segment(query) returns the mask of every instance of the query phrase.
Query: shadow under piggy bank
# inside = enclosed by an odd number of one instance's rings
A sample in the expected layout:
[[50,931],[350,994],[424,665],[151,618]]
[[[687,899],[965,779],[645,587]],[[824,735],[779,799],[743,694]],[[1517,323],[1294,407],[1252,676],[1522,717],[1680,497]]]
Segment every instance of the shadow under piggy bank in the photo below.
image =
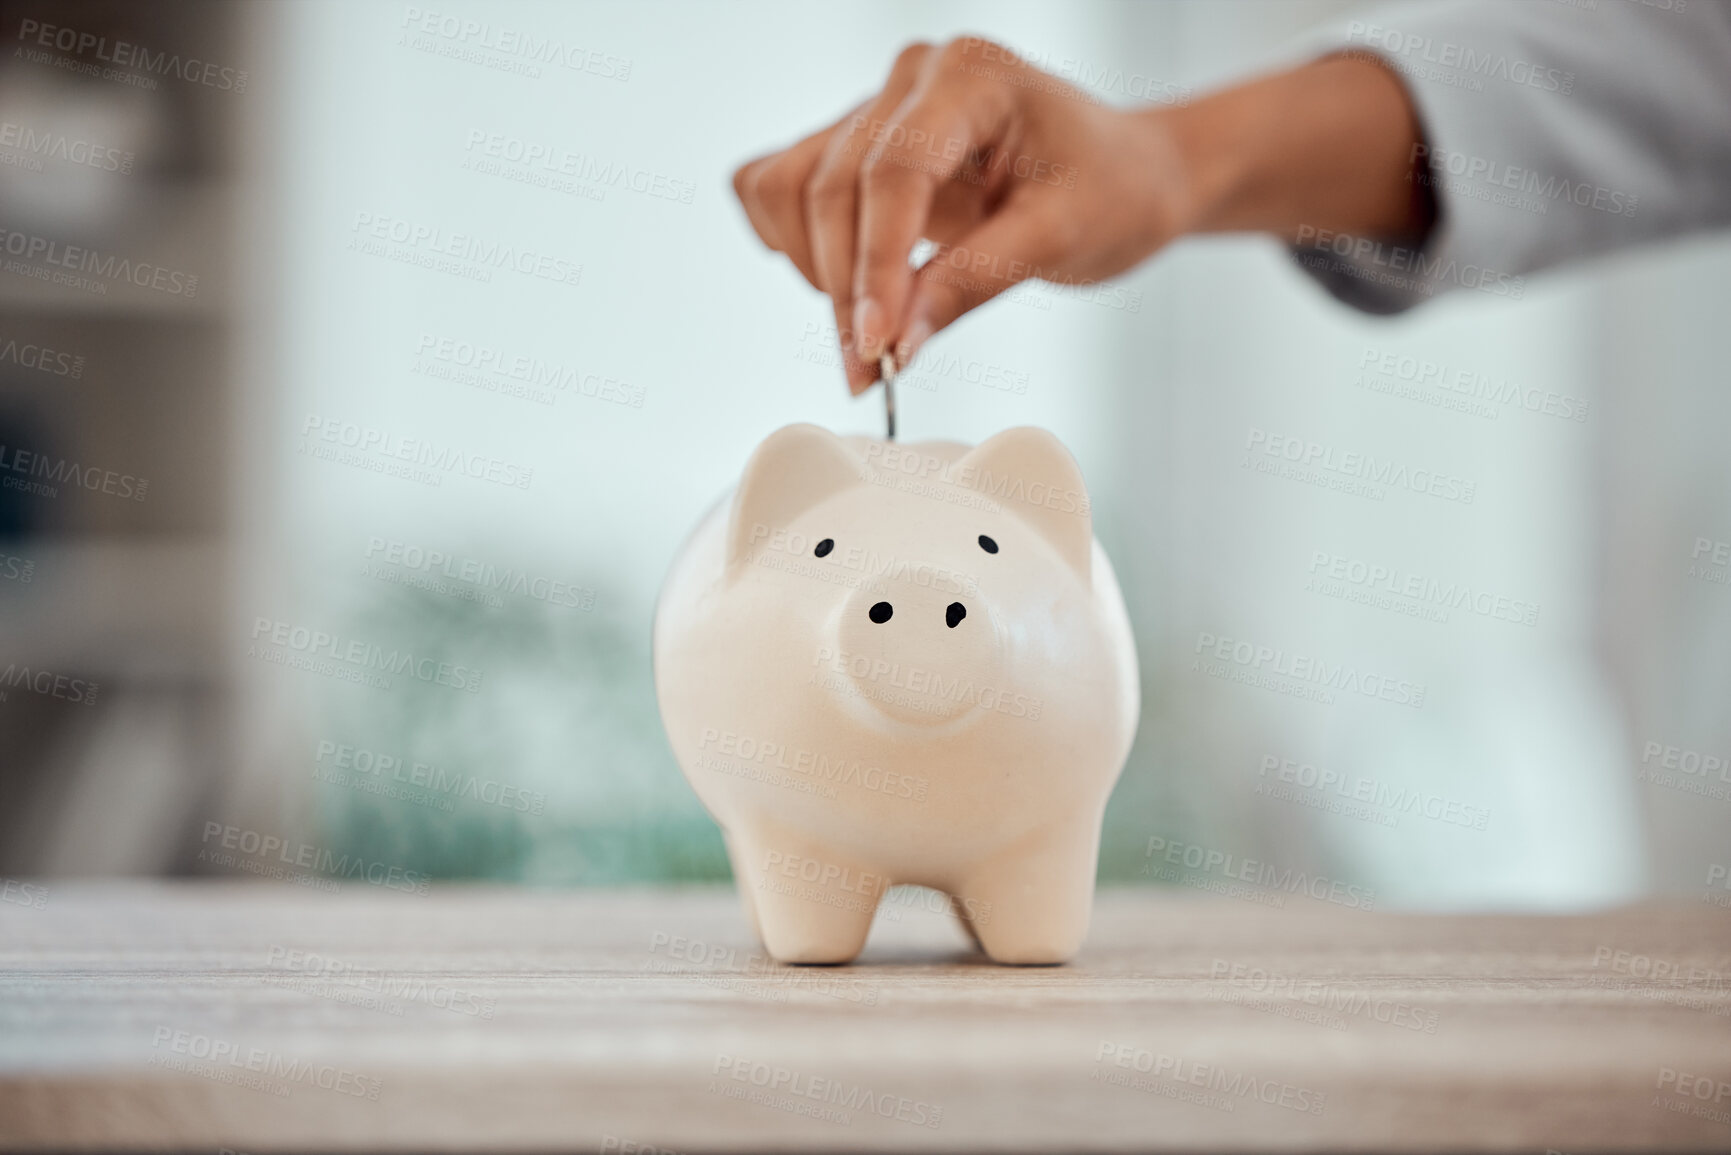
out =
[[915,883],[949,894],[964,926],[993,961],[1045,965],[1071,959],[1088,930],[1103,808],[1125,761],[1139,718],[1138,671],[1127,614],[1111,565],[1093,536],[1086,488],[1074,459],[1052,435],[1034,427],[1012,428],[971,449],[953,442],[885,443],[798,424],[776,431],[755,450],[734,493],[701,522],[672,564],[657,607],[652,648],[661,716],[680,766],[723,831],[748,917],[771,956],[789,963],[841,963],[857,956],[889,886]]

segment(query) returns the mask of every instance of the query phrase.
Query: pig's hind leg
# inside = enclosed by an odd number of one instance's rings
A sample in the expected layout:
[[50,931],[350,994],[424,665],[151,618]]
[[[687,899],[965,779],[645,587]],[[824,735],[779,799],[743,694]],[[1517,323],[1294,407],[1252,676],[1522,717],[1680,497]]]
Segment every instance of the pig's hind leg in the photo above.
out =
[[727,841],[735,877],[748,915],[768,953],[785,964],[830,964],[851,962],[864,946],[878,903],[888,886],[884,876],[801,835],[768,826],[730,831]]
[[[752,897],[752,888],[741,882],[737,888],[747,923],[755,937],[762,943],[763,934]],[[743,880],[742,865],[732,836],[723,828],[724,845],[736,880]]]
[[1051,828],[978,864],[954,892],[965,926],[990,958],[999,963],[1015,965],[1051,965],[1069,961],[1080,948],[1090,922],[1098,844],[1097,826],[1070,825]]

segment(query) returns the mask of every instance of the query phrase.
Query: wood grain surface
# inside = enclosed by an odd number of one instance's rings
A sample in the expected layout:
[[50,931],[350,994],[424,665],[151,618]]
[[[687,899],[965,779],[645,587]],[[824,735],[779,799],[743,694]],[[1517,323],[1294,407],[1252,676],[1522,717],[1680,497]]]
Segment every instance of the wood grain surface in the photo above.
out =
[[557,892],[451,886],[420,895],[346,882],[338,893],[273,883],[51,885],[39,906],[14,882],[0,906],[0,1141],[7,1149],[700,1151],[705,1150],[1731,1150],[1731,912],[1707,904],[1642,907],[1580,917],[1451,917],[1366,913],[1285,895],[1282,908],[1234,897],[1144,890],[1103,892],[1084,956],[1064,968],[996,968],[971,951],[947,915],[899,892],[881,914],[862,962],[847,968],[780,968],[755,955],[734,895],[725,889]]

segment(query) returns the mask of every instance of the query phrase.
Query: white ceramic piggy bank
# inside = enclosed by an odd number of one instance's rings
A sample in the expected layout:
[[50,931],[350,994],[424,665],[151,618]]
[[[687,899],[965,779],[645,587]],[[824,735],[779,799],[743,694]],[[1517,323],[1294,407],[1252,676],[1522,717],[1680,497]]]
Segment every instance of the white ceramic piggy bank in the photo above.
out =
[[1075,460],[1051,434],[1035,428],[1011,428],[973,449],[954,443],[902,444],[839,436],[803,423],[777,430],[755,451],[732,498],[712,509],[676,558],[660,597],[654,632],[655,679],[662,717],[678,762],[722,829],[746,911],[769,953],[787,963],[837,963],[852,960],[864,945],[880,897],[895,883],[921,884],[944,892],[983,951],[1000,963],[1051,964],[1074,956],[1089,923],[1103,808],[1127,756],[1140,713],[1138,672],[1127,615],[1112,568],[1092,533],[1087,493]]

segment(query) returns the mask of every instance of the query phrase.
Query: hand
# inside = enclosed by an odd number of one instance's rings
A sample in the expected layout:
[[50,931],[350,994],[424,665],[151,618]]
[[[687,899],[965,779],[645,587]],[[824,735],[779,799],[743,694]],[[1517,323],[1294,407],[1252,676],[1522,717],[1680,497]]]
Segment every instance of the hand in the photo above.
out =
[[[968,37],[940,48],[916,43],[900,54],[882,91],[827,128],[785,150],[748,163],[735,174],[734,187],[763,242],[788,256],[809,281],[832,299],[850,391],[858,395],[878,376],[878,359],[887,348],[905,366],[935,331],[1030,275],[1061,282],[1093,281],[1131,268],[1173,237],[1186,223],[1185,186],[1173,143],[1160,117],[1103,107],[1076,87],[1031,68],[1003,47]],[[909,268],[909,253],[922,236],[941,246],[918,272]]]
[[[888,349],[904,367],[932,334],[1024,278],[1083,284],[1123,272],[1183,233],[1262,229],[1291,240],[1305,229],[1403,239],[1422,237],[1436,215],[1428,181],[1414,179],[1423,137],[1405,85],[1390,67],[1368,54],[1339,54],[1227,89],[1190,105],[1133,109],[1105,107],[1074,86],[1029,66],[1004,47],[970,36],[939,48],[918,43],[901,52],[882,90],[833,125],[784,150],[747,163],[733,176],[736,190],[758,235],[832,300],[849,389],[857,396],[877,378],[879,356]],[[916,272],[907,261],[921,237],[939,244],[935,255]]]

